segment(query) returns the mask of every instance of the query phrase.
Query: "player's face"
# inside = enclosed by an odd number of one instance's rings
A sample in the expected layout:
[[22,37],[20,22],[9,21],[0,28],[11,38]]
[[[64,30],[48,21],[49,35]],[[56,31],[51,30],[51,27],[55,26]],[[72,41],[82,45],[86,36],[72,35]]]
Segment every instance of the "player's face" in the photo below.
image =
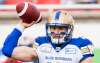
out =
[[53,38],[57,39],[58,38],[63,38],[65,34],[65,32],[69,31],[64,27],[60,26],[50,26],[49,29],[51,33],[50,33],[52,37]]

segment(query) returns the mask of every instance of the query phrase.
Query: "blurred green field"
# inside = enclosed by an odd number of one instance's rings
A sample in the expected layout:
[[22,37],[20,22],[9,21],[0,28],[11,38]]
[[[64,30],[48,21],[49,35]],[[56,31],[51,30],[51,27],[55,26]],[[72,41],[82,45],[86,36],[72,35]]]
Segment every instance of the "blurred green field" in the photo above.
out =
[[93,63],[100,63],[100,48],[96,48],[95,50],[94,48],[94,56],[95,54],[94,58]]

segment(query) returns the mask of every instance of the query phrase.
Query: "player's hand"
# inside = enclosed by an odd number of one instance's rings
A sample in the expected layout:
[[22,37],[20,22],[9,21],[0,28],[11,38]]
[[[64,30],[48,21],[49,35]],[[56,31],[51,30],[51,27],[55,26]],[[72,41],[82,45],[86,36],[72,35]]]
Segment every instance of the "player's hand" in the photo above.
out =
[[35,24],[35,21],[34,21],[31,23],[26,23],[22,21],[19,23],[19,24],[25,28],[27,28]]

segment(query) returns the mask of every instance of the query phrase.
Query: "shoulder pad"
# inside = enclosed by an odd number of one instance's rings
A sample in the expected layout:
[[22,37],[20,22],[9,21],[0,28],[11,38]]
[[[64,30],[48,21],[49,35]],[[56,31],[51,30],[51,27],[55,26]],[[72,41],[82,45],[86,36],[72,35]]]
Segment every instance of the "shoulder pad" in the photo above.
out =
[[76,38],[74,38],[71,40],[71,44],[78,46],[79,48],[82,47],[89,45],[92,45],[92,43],[89,39],[80,37]]
[[38,43],[40,45],[44,43],[48,43],[50,39],[48,37],[44,36],[45,37],[38,37],[35,39],[36,43]]

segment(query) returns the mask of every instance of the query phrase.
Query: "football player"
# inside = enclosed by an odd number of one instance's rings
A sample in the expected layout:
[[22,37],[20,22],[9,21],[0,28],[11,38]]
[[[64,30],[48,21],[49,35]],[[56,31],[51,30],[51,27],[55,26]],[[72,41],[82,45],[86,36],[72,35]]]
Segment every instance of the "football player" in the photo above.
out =
[[22,22],[13,29],[13,30],[8,36],[5,40],[5,42],[2,50],[5,55],[9,57],[10,57],[23,61],[32,61],[39,60],[39,63],[92,63],[93,57],[94,56],[92,48],[93,44],[92,43],[89,39],[85,38],[79,37],[76,38],[72,37],[74,26],[74,21],[73,17],[67,12],[65,11],[61,11],[57,10],[59,11],[55,11],[51,13],[50,14],[46,23],[46,36],[36,37],[38,38],[33,39],[33,46],[31,47],[24,45],[22,45],[18,46],[17,43],[18,45],[18,40],[21,36],[24,30],[25,29],[31,26],[31,25]]

